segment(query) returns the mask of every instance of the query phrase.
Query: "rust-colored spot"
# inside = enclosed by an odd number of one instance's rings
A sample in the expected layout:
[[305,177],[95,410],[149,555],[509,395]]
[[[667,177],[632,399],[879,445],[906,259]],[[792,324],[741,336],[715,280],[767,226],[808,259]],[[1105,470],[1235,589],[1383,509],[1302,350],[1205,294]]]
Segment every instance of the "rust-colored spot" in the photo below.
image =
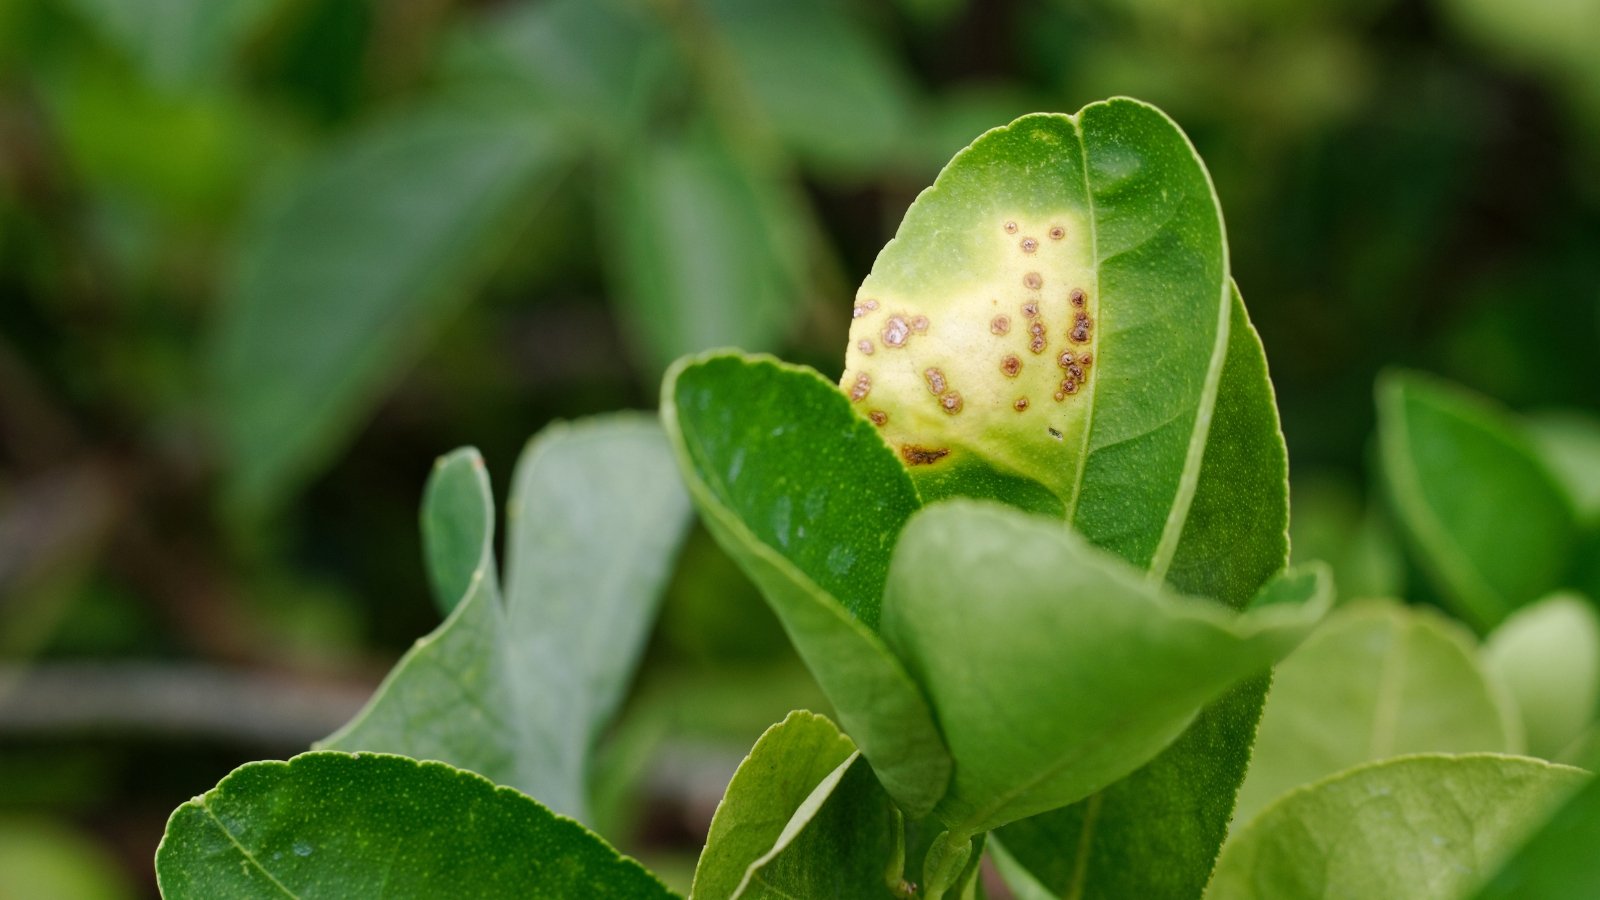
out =
[[1084,371],[1079,365],[1074,364],[1067,367],[1067,373],[1073,378],[1081,381],[1084,377]]
[[1084,307],[1086,300],[1086,293],[1080,288],[1075,288],[1070,292],[1069,299],[1072,306],[1080,309]]
[[1043,322],[1035,321],[1030,326],[1030,331],[1031,337],[1029,347],[1030,351],[1035,354],[1040,354],[1046,349],[1047,343]]
[[955,391],[951,391],[940,397],[940,404],[946,413],[954,415],[960,412],[963,407],[963,401],[959,393]]
[[1060,386],[1061,392],[1066,395],[1071,395],[1077,393],[1080,384],[1074,379],[1069,377],[1063,380]]
[[863,372],[859,373],[851,389],[850,394],[852,401],[857,402],[861,401],[870,393],[871,387],[871,380],[868,373]]
[[1027,237],[1020,242],[1020,249],[1025,253],[1032,254],[1038,249],[1038,242],[1035,238]]
[[1066,395],[1059,390],[1053,394],[1053,399],[1058,402],[1064,401]]
[[881,410],[873,410],[868,413],[869,420],[876,426],[883,427],[888,421],[888,417],[887,413]]
[[875,351],[875,347],[872,341],[867,339],[863,339],[858,342],[858,348],[864,355],[872,355]]
[[1085,343],[1089,340],[1093,322],[1086,313],[1078,312],[1074,324],[1069,333],[1069,339],[1076,343]]
[[1039,310],[1037,301],[1026,301],[1022,307],[1022,312],[1025,317],[1029,318],[1033,318],[1037,317]]
[[1001,360],[1000,370],[1005,376],[1014,378],[1020,373],[1022,366],[1022,362],[1015,354],[1008,354]]
[[937,395],[941,394],[946,390],[947,384],[944,374],[937,368],[929,368],[924,371],[924,376],[931,393]]
[[912,318],[909,323],[913,332],[918,333],[926,333],[930,323],[927,316],[919,315]]
[[1079,356],[1078,361],[1081,365],[1087,367],[1093,364],[1094,358],[1092,353],[1086,351]]
[[884,344],[890,347],[897,348],[904,346],[910,334],[910,326],[903,317],[897,315],[889,318],[882,330],[881,336]]
[[1061,240],[1065,235],[1065,229],[1061,226],[1053,226],[1048,233],[1051,240]]
[[1074,364],[1075,360],[1073,352],[1067,349],[1061,353],[1057,361],[1058,366],[1062,368],[1066,368]]
[[1026,397],[1018,397],[1013,404],[1013,408],[1018,412],[1024,412],[1029,406],[1029,399]]
[[1004,335],[1008,333],[1010,329],[1010,319],[1006,316],[1002,315],[998,315],[991,320],[990,327],[991,332],[996,335]]
[[1009,234],[1013,234],[1017,232],[1018,226],[1015,221],[1008,221],[1004,223],[1004,230]]
[[853,308],[853,318],[859,318],[877,309],[879,305],[876,300],[869,299],[856,304]]
[[949,455],[950,451],[946,448],[928,448],[909,444],[905,444],[900,449],[902,457],[909,465],[926,465],[934,463]]
[[1026,288],[1033,290],[1037,290],[1041,288],[1043,284],[1042,276],[1037,272],[1029,272],[1024,275],[1023,282]]

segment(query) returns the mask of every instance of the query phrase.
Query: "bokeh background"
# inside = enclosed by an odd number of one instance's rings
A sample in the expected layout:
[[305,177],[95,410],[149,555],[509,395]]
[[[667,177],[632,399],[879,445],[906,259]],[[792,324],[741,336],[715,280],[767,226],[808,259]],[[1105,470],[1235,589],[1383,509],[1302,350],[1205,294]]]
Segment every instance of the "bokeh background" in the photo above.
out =
[[[839,373],[853,290],[917,193],[974,136],[1030,110],[1068,111],[1117,93],[1154,101],[1187,128],[1213,173],[1227,218],[1235,274],[1268,350],[1294,470],[1296,555],[1332,558],[1346,594],[1425,594],[1388,532],[1370,461],[1373,377],[1388,365],[1431,370],[1523,411],[1600,416],[1600,0],[297,0],[0,0],[0,898],[152,896],[151,856],[168,812],[246,760],[289,756],[345,720],[409,643],[438,624],[421,566],[415,506],[434,457],[464,443],[481,447],[502,493],[522,442],[551,419],[654,404],[660,371],[680,353],[733,343]],[[601,832],[670,873],[691,865],[722,782],[765,724],[821,701],[754,592],[702,534],[690,539],[629,707],[603,751]]]

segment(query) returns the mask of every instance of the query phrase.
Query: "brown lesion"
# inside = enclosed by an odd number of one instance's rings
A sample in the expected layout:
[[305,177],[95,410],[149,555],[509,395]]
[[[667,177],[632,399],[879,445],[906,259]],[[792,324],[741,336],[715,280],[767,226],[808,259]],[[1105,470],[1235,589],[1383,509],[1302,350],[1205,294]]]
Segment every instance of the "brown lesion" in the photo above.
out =
[[903,444],[900,449],[901,456],[908,465],[929,465],[935,463],[949,455],[950,451],[948,448],[931,448],[910,444]]
[[887,424],[889,418],[887,413],[881,410],[873,410],[868,413],[869,420],[876,426],[880,428]]
[[858,374],[849,394],[853,402],[859,402],[867,397],[872,387],[870,375],[866,371]]
[[1013,354],[1007,354],[1002,360],[1000,366],[1000,370],[1005,377],[1014,378],[1018,376],[1022,368],[1022,362],[1019,357]]

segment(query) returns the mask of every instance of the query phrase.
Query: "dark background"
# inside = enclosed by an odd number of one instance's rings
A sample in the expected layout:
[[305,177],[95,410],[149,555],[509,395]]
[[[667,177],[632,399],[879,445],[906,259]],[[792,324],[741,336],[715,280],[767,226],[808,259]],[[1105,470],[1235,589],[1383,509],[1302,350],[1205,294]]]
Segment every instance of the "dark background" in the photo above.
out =
[[[1369,505],[1373,377],[1388,365],[1431,370],[1525,411],[1600,408],[1600,2],[1580,0],[1098,0],[1094,2],[663,0],[534,3],[407,0],[5,0],[0,3],[0,896],[120,897],[153,893],[149,862],[168,812],[245,760],[290,755],[344,720],[409,643],[438,623],[421,569],[415,506],[433,458],[463,443],[481,447],[502,493],[521,444],[550,419],[652,405],[663,365],[680,353],[724,343],[774,351],[837,376],[855,286],[911,201],[957,148],[1014,116],[1128,94],[1159,104],[1189,132],[1212,171],[1227,218],[1235,274],[1268,350],[1295,476],[1297,552],[1336,556],[1346,592],[1407,592],[1405,572]],[[820,700],[751,590],[702,535],[691,540],[629,709],[605,748],[601,831],[672,874],[691,864],[723,778],[766,723]],[[1358,526],[1381,539],[1351,548]]]

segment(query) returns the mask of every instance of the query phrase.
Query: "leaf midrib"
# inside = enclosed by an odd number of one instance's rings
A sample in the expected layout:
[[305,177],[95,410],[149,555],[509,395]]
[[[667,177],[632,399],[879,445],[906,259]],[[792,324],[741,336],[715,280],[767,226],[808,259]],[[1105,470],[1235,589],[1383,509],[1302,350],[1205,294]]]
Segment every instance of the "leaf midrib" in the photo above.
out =
[[298,900],[302,899],[287,887],[260,863],[253,853],[246,848],[211,809],[207,798],[200,798],[197,805],[246,860],[253,867],[269,880],[269,882],[286,896]]

